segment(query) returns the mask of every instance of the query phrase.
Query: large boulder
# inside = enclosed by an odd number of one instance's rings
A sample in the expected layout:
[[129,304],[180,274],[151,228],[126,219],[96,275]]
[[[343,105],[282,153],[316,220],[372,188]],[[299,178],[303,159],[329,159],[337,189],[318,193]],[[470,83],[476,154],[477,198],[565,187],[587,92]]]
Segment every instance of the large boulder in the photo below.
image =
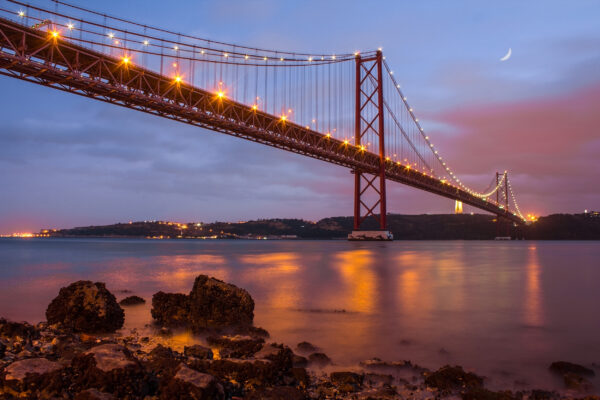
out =
[[49,324],[61,324],[64,328],[79,332],[113,332],[123,326],[124,320],[124,312],[117,302],[115,296],[107,290],[103,282],[79,281],[60,289],[58,296],[50,303],[46,311],[46,317]]
[[189,324],[189,319],[190,307],[189,296],[183,294],[165,293],[161,291],[153,295],[152,302],[152,308],[151,313],[153,318],[160,324],[166,326],[183,326]]
[[66,380],[63,374],[63,366],[56,362],[50,361],[44,358],[31,358],[17,361],[8,365],[0,375],[0,393],[16,396],[24,396],[24,398],[38,398],[44,396],[48,396],[42,398],[49,398],[53,396],[59,396],[66,385]]
[[247,291],[236,286],[205,275],[201,275],[196,278],[192,291],[190,293],[190,321],[192,329],[196,331],[201,331],[208,328],[219,328],[252,325],[254,314],[254,301]]

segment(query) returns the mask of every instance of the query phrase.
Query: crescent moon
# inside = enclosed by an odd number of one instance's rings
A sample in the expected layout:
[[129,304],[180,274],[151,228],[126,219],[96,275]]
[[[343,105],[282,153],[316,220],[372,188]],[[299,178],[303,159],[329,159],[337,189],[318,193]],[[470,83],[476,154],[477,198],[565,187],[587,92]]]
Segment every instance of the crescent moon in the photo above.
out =
[[512,51],[512,50],[510,47],[506,55],[499,60],[502,61],[502,62],[507,60],[511,57]]

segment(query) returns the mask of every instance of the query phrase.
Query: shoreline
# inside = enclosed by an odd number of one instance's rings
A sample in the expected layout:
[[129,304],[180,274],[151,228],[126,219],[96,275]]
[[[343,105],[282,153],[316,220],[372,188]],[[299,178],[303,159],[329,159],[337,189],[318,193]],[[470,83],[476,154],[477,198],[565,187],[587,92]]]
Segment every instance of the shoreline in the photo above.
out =
[[[135,328],[121,329],[113,333],[91,333],[69,328],[65,324],[41,322],[35,325],[0,320],[0,391],[9,399],[25,393],[33,398],[47,384],[46,391],[76,399],[108,399],[125,397],[143,399],[190,398],[192,392],[199,399],[326,399],[422,399],[437,398],[490,399],[600,399],[590,395],[594,390],[588,380],[589,372],[600,367],[594,364],[590,368],[562,362],[552,364],[551,370],[565,381],[565,390],[553,391],[534,389],[493,391],[488,389],[485,378],[460,366],[447,365],[433,371],[406,360],[383,360],[374,358],[349,366],[339,366],[316,346],[305,341],[294,345],[272,343],[266,330],[249,325],[235,327],[202,329],[192,334],[201,344],[175,344],[181,331],[190,334],[190,328],[172,319],[181,309],[175,294],[165,294],[165,301],[160,300],[156,293],[152,300],[154,323],[145,326],[151,333],[147,334]],[[134,307],[146,300],[130,295],[128,304],[121,303],[123,308]],[[65,377],[75,380],[76,385],[66,386]],[[143,388],[133,380],[147,383]],[[110,360],[109,365],[102,368],[104,360]]]

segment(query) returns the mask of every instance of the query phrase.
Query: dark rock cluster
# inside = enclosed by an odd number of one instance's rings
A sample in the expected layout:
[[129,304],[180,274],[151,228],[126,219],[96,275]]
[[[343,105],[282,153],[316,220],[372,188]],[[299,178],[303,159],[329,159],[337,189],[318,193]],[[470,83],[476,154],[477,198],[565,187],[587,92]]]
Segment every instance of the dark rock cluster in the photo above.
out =
[[87,281],[78,281],[60,289],[58,296],[50,303],[46,311],[46,317],[49,324],[59,324],[63,327],[77,332],[113,332],[122,327],[124,322],[124,312],[117,302],[115,296],[107,290],[104,283]]
[[254,301],[247,291],[217,279],[201,275],[196,278],[192,289],[189,295],[159,292],[154,295],[152,301],[152,317],[159,323],[165,326],[188,326],[195,332],[204,332],[214,329],[252,327],[254,312]]
[[[459,366],[446,366],[434,371],[414,365],[410,361],[388,362],[378,359],[366,360],[350,370],[338,368],[330,358],[311,343],[301,342],[296,347],[297,355],[286,345],[267,342],[269,335],[263,328],[252,327],[254,302],[246,291],[212,278],[199,276],[190,295],[158,293],[153,297],[153,315],[160,324],[184,326],[203,332],[202,343],[186,346],[179,352],[170,347],[168,338],[158,333],[170,330],[160,325],[155,327],[157,334],[151,337],[141,335],[134,329],[127,333],[108,334],[123,326],[122,311],[104,284],[81,281],[62,289],[48,308],[49,321],[33,325],[0,319],[0,399],[147,400],[187,399],[196,400],[259,400],[353,399],[360,400],[461,398],[468,400],[553,400],[577,398],[588,400],[600,400],[587,394],[590,388],[585,382],[596,373],[587,367],[565,362],[554,362],[549,369],[563,378],[569,391],[564,394],[535,390],[519,392],[487,390],[484,378]],[[178,311],[169,315],[168,310]]]

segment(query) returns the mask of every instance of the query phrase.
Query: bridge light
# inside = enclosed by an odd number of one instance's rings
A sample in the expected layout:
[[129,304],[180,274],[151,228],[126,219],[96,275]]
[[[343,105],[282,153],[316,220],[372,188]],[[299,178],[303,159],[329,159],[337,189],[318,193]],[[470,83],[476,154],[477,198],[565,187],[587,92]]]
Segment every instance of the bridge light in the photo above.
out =
[[253,104],[251,108],[253,111],[257,111],[258,107],[255,103],[254,106]]
[[397,84],[396,87],[399,88],[400,88],[400,84]]
[[266,56],[262,59],[265,61],[267,61],[267,57]]
[[149,45],[149,41],[148,40],[144,40],[143,43],[146,47],[147,46]]
[[418,122],[420,120],[417,118],[416,117],[415,122]]
[[125,55],[122,59],[123,64],[128,65],[130,62],[130,58],[126,56]]
[[172,48],[176,51],[180,50],[178,49],[180,48],[176,45]]
[[182,77],[178,75],[174,78],[175,83],[179,84],[180,83],[182,82]]
[[382,51],[382,47],[380,47],[379,46],[378,51]]
[[344,145],[348,145],[349,141],[348,140],[344,140]]
[[19,17],[23,18],[25,16],[25,12],[21,10],[19,10],[17,14],[18,14]]
[[56,39],[59,38],[59,32],[55,30],[54,30],[50,32],[51,36]]
[[244,58],[245,60],[249,59],[249,56],[247,55],[246,54]]
[[360,55],[360,52],[359,51],[355,51],[354,54],[355,58],[356,57]]
[[67,24],[67,28],[70,30],[73,30],[75,26],[74,25],[74,24],[70,22]]
[[407,99],[407,97],[403,97],[403,100],[406,101]]
[[408,109],[410,110],[408,111],[413,112],[413,109],[411,108]]
[[330,136],[332,135],[328,132],[325,136],[328,138],[332,137]]
[[284,61],[284,58],[282,57],[281,56],[280,61]]
[[335,60],[336,58],[335,54],[334,56],[333,54],[331,57],[332,60]]
[[390,75],[393,75],[395,73],[392,71],[390,71]]
[[223,99],[225,97],[225,93],[223,91],[219,90],[217,93],[217,97],[220,99]]
[[313,58],[314,57],[309,57],[308,60],[310,62],[312,62]]
[[202,54],[205,54],[205,51],[203,50],[202,49],[200,53]]
[[228,53],[223,53],[223,56],[226,58],[229,56]]
[[285,122],[287,120],[287,116],[285,115],[281,115],[280,119],[281,119],[282,122]]
[[109,31],[108,36],[111,40],[112,39],[114,38],[114,33],[110,32]]

